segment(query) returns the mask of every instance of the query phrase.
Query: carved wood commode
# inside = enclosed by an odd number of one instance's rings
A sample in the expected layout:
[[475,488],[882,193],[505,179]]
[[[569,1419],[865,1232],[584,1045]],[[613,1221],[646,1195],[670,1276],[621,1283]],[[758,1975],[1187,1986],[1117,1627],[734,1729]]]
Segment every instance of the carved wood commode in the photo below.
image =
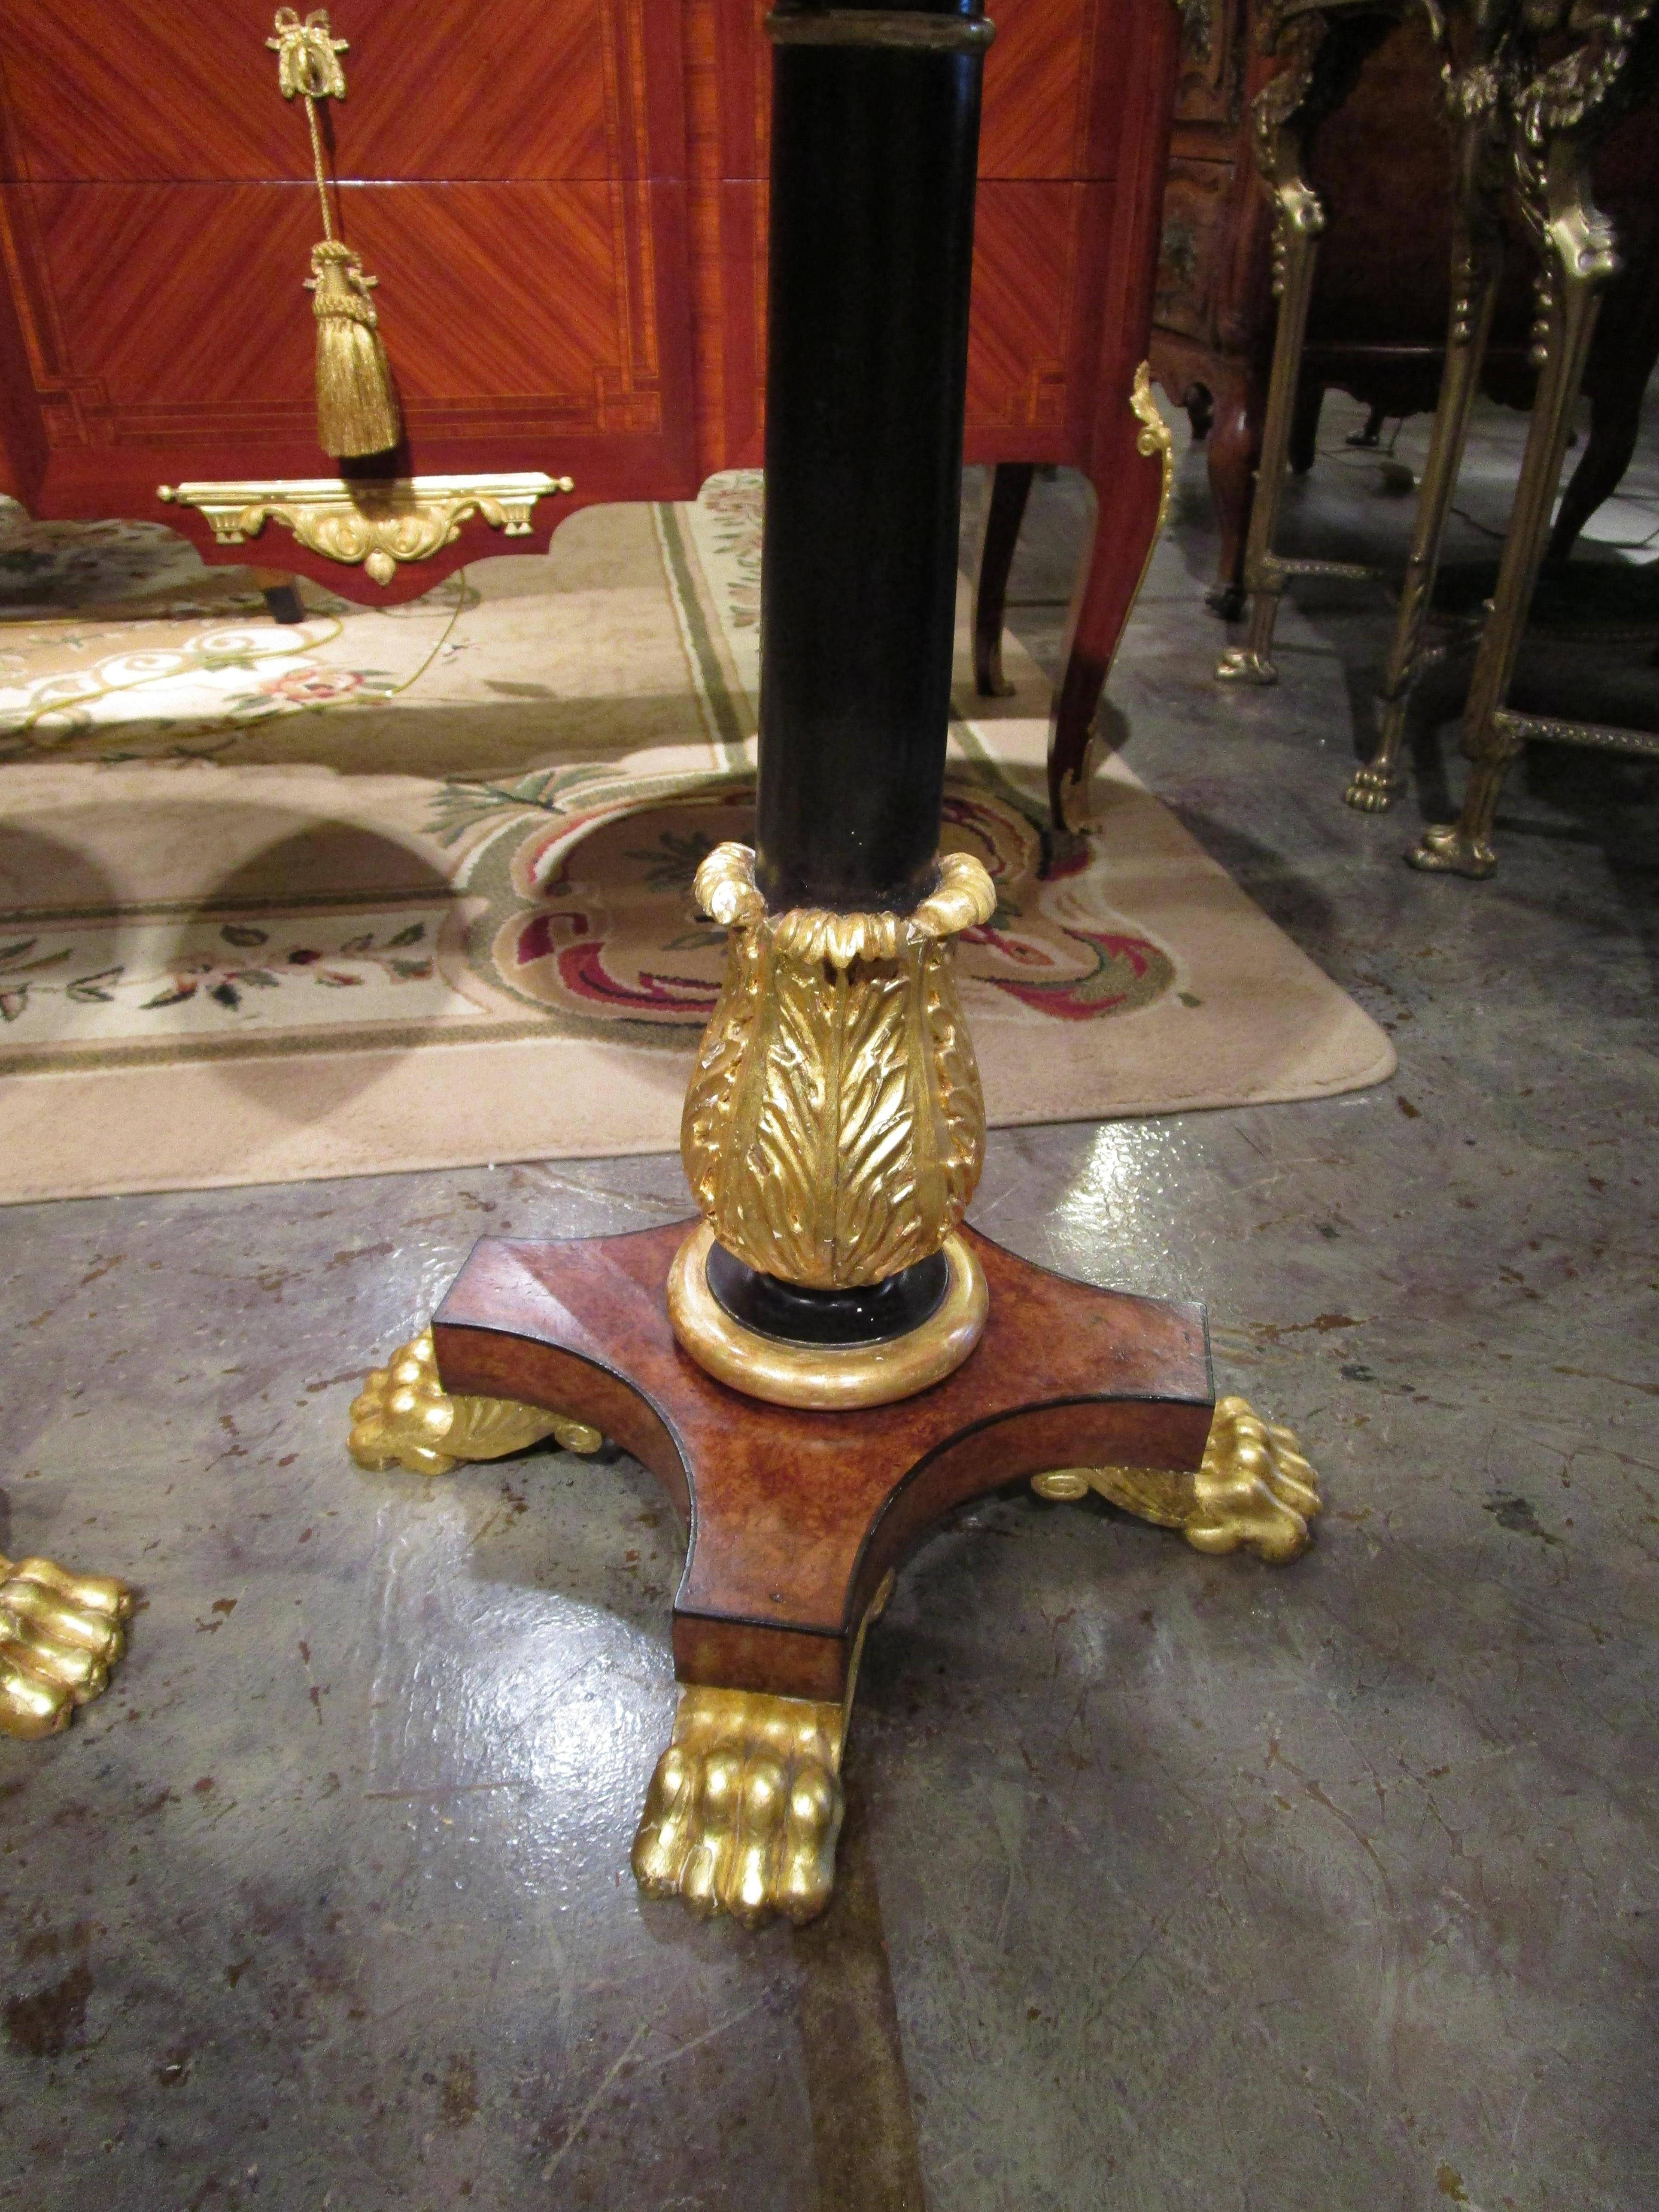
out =
[[[302,286],[319,222],[306,125],[279,92],[270,12],[151,0],[143,8],[9,0],[0,9],[0,487],[43,519],[133,517],[184,531],[208,561],[256,561],[380,606],[419,596],[464,562],[544,549],[563,520],[595,502],[690,499],[714,471],[759,465],[763,446],[770,76],[760,0],[332,0],[332,34],[347,42],[348,96],[319,103],[339,228],[377,280],[373,299],[401,406],[404,439],[389,454],[344,463],[329,501],[301,495],[319,474],[312,302]],[[1160,477],[1139,454],[1130,389],[1146,349],[1179,16],[1172,0],[1008,0],[988,65],[963,445],[968,460],[1072,463],[1094,482],[1110,523],[1096,532],[1057,727],[1074,767],[1155,529]],[[494,483],[534,475],[572,483],[532,499],[517,536],[489,502]],[[246,544],[217,528],[230,496],[267,519]],[[353,486],[366,508],[361,530],[339,508]]]

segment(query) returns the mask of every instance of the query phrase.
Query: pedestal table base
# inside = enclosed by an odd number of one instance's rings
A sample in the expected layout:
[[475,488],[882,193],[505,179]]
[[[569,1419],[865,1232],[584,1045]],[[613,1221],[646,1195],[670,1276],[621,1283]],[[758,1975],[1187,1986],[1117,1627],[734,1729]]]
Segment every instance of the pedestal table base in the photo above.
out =
[[1267,1427],[1240,1399],[1214,1401],[1202,1310],[1093,1288],[1051,1274],[964,1230],[989,1285],[989,1318],[973,1356],[946,1380],[898,1403],[834,1413],[760,1402],[714,1379],[682,1351],[669,1322],[666,1283],[687,1231],[679,1224],[617,1237],[544,1242],[485,1238],[475,1249],[423,1337],[372,1376],[353,1407],[352,1452],[364,1466],[441,1472],[462,1457],[494,1457],[551,1433],[577,1450],[612,1437],[656,1475],[690,1533],[672,1628],[681,1701],[671,1741],[651,1783],[632,1863],[644,1889],[757,1925],[777,1911],[805,1922],[829,1900],[842,1802],[839,1771],[861,1643],[904,1559],[942,1516],[973,1498],[1022,1478],[1051,1498],[1079,1498],[1091,1489],[1212,1553],[1245,1547],[1273,1562],[1297,1557],[1320,1504],[1316,1479],[1288,1430]]

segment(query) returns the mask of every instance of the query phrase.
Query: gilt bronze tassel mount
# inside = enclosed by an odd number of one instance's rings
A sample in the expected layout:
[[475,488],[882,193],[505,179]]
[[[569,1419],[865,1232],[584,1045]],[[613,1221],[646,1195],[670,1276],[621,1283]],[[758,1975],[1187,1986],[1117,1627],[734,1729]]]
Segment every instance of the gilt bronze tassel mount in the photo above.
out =
[[333,38],[327,10],[313,10],[302,21],[293,8],[277,9],[272,35],[265,43],[277,54],[279,88],[284,98],[304,100],[325,238],[312,251],[313,275],[305,286],[313,292],[317,332],[316,388],[319,444],[332,459],[362,458],[392,450],[403,436],[400,412],[371,294],[379,279],[365,273],[360,255],[336,235],[318,102],[345,98],[347,86],[339,58],[349,42]]

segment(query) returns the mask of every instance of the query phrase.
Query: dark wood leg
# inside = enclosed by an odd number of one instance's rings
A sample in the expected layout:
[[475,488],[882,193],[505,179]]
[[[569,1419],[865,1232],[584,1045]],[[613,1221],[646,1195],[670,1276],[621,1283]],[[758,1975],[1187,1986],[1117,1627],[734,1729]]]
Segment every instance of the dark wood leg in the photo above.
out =
[[1106,452],[1095,462],[1096,519],[1090,553],[1073,597],[1066,668],[1053,702],[1048,762],[1050,806],[1057,827],[1067,827],[1074,802],[1080,812],[1091,727],[1109,672],[1148,565],[1167,499],[1170,459],[1170,434],[1148,393],[1144,403],[1153,410],[1156,429],[1127,401]]
[[261,591],[267,611],[273,622],[286,625],[298,624],[306,619],[304,608],[299,594],[295,578],[290,573],[256,568],[250,571],[257,587]]
[[1207,447],[1208,480],[1221,539],[1215,585],[1206,598],[1211,609],[1226,621],[1238,620],[1244,610],[1243,566],[1255,471],[1260,456],[1262,419],[1261,397],[1253,380],[1242,375],[1218,392]]
[[1203,385],[1194,385],[1182,403],[1187,411],[1192,438],[1200,443],[1207,439],[1212,424],[1214,410],[1213,396]]
[[1032,464],[1000,463],[994,468],[983,534],[975,604],[974,637],[975,685],[980,696],[1006,696],[1014,688],[1003,678],[1001,653],[1007,586],[1013,556],[1035,473]]
[[[777,1911],[804,1922],[828,1901],[842,1803],[839,1769],[863,1633],[884,1605],[894,1574],[944,1514],[982,1493],[1023,1478],[1055,1501],[1097,1492],[1213,1553],[1245,1547],[1275,1563],[1299,1554],[1319,1504],[1316,1480],[1288,1431],[1267,1429],[1237,1400],[1213,1403],[1205,1319],[1198,1307],[1119,1294],[1063,1279],[966,1231],[991,1287],[990,1320],[971,1360],[921,1395],[867,1411],[828,1413],[759,1403],[718,1383],[679,1348],[665,1290],[684,1224],[610,1237],[540,1242],[485,1238],[476,1248],[433,1322],[424,1392],[408,1389],[404,1354],[359,1398],[352,1448],[363,1465],[426,1464],[447,1407],[454,1455],[491,1456],[559,1422],[576,1449],[612,1437],[653,1473],[691,1534],[672,1625],[681,1711],[648,1793],[633,1861],[642,1887],[756,1923]],[[400,1449],[395,1384],[422,1401]]]
[[1289,467],[1293,475],[1304,476],[1310,472],[1316,457],[1317,437],[1324,396],[1324,386],[1304,382],[1297,394],[1290,434]]
[[1615,491],[1633,456],[1640,423],[1642,400],[1646,380],[1644,373],[1641,383],[1620,379],[1622,389],[1601,393],[1593,404],[1589,432],[1584,450],[1569,481],[1550,536],[1543,565],[1547,571],[1565,568],[1582,529],[1601,504]]
[[[1659,352],[1659,285],[1651,283],[1652,270],[1632,270],[1609,295],[1603,307],[1583,387],[1592,404],[1589,441],[1567,485],[1548,540],[1544,563],[1547,571],[1564,568],[1583,527],[1600,505],[1614,493],[1632,458],[1639,429],[1643,399]],[[1645,273],[1650,281],[1644,286],[1638,279]]]

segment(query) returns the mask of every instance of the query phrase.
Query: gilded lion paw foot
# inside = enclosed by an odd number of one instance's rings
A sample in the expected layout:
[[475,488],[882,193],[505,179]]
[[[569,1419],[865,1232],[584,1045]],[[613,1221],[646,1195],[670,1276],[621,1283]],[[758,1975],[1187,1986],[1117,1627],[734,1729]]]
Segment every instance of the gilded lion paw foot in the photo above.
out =
[[1276,684],[1279,678],[1276,666],[1264,653],[1245,647],[1229,648],[1222,653],[1214,672],[1218,681],[1265,689]]
[[1497,868],[1497,857],[1488,839],[1466,833],[1460,823],[1431,825],[1425,829],[1418,843],[1404,855],[1408,865],[1422,872],[1451,873],[1478,880],[1491,877]]
[[1317,1475],[1301,1452],[1296,1435],[1287,1427],[1263,1422],[1241,1396],[1218,1400],[1200,1468],[1194,1474],[1120,1467],[1066,1468],[1033,1477],[1033,1488],[1051,1500],[1076,1500],[1092,1490],[1130,1512],[1165,1527],[1179,1528],[1194,1547],[1214,1555],[1244,1547],[1268,1564],[1286,1564],[1300,1556],[1310,1541],[1310,1521],[1322,1510]]
[[1218,1401],[1211,1432],[1194,1484],[1194,1513],[1182,1523],[1188,1541],[1206,1553],[1224,1553],[1243,1547],[1270,1564],[1289,1563],[1306,1550],[1311,1537],[1308,1523],[1322,1510],[1317,1474],[1300,1451],[1298,1438],[1288,1426],[1263,1422],[1243,1397],[1229,1396]]
[[748,1928],[758,1927],[779,1912],[800,1925],[822,1912],[830,1895],[843,1802],[839,1774],[844,1723],[842,1705],[762,1693],[694,1686],[683,1690],[671,1742],[653,1775],[631,1857],[641,1889],[656,1898],[678,1897],[700,1915],[726,1911]]
[[398,1464],[409,1472],[437,1475],[450,1473],[459,1462],[496,1459],[553,1436],[563,1449],[585,1455],[599,1451],[604,1440],[600,1431],[586,1424],[517,1401],[447,1395],[440,1382],[430,1329],[397,1351],[386,1367],[372,1370],[351,1407],[350,1453],[360,1467],[377,1474]]
[[109,1671],[125,1649],[122,1626],[132,1612],[132,1595],[126,1585],[112,1578],[73,1576],[51,1561],[33,1557],[15,1564],[0,1558],[0,1732],[25,1740],[39,1739],[68,1726],[75,1706],[87,1702],[106,1687]]
[[1389,810],[1405,787],[1405,780],[1390,767],[1370,763],[1357,768],[1345,792],[1345,803],[1352,808],[1368,812],[1381,812]]

